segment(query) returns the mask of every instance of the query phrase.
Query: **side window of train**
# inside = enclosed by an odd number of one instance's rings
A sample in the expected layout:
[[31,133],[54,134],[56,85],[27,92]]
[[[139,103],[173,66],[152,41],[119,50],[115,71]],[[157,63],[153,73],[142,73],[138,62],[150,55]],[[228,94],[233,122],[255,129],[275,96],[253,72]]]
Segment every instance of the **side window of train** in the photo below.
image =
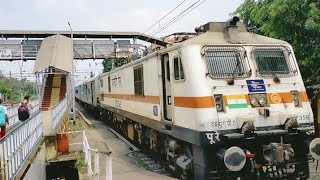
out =
[[108,78],[108,91],[111,92],[111,80],[109,75]]
[[134,87],[135,95],[138,95],[143,96],[144,94],[144,88],[143,71],[143,67],[144,66],[140,65],[138,66],[137,66],[133,68],[134,74]]
[[184,72],[183,69],[182,62],[180,57],[175,57],[174,60],[174,74],[175,80],[184,80],[185,78]]

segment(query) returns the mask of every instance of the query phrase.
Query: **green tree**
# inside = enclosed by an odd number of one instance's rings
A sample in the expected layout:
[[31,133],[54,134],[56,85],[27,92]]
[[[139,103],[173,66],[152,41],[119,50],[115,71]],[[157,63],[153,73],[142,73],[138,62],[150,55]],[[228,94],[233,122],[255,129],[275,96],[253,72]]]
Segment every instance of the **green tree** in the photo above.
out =
[[4,77],[0,77],[0,93],[4,94],[7,98],[7,100],[14,102],[17,102],[21,100],[21,95],[27,94],[33,97],[35,96],[37,85],[35,82],[30,82],[26,79],[18,80],[20,79],[13,78],[9,79]]
[[239,16],[247,26],[254,32],[263,35],[287,41],[293,46],[298,63],[303,77],[307,85],[317,84],[320,83],[320,78],[318,78],[320,74],[320,0],[245,0],[237,10],[233,14]]
[[9,83],[4,79],[0,79],[0,93],[1,93],[8,97],[8,95],[10,91]]
[[102,63],[103,67],[104,67],[103,72],[108,72],[112,70],[112,59],[110,58],[105,59]]

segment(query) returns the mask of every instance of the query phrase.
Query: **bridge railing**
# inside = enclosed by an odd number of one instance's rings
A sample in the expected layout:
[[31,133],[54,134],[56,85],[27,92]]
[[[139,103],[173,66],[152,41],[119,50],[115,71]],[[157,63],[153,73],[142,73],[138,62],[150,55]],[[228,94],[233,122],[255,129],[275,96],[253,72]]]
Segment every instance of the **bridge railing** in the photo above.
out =
[[[118,41],[101,39],[99,40],[87,40],[89,39],[83,40],[78,39],[73,41],[74,53],[74,59],[104,59],[107,57],[113,57],[116,48],[116,55],[119,56],[127,54],[127,52],[145,50],[145,46],[138,44],[133,44],[128,40],[116,40]],[[8,60],[35,60],[41,46],[42,40],[38,39],[38,40],[26,39],[22,40],[17,40],[9,39],[7,40],[0,40],[0,49],[6,49],[10,56],[5,59]]]
[[32,115],[32,114],[37,112],[40,108],[40,102],[39,104],[40,100],[39,99],[31,101],[31,106],[32,104],[33,109],[30,110],[30,114]]
[[[7,107],[7,111],[9,118],[9,125],[8,123],[7,128],[10,128],[17,124],[19,122],[20,122],[18,118],[18,109],[20,105],[20,103],[16,104],[12,105],[14,106],[9,106]],[[39,100],[37,99],[38,100],[31,101],[31,106],[32,104],[33,109],[30,109],[30,117],[39,110],[40,106]]]
[[53,107],[51,111],[52,127],[52,132],[55,132],[56,128],[58,127],[60,123],[63,118],[62,118],[67,109],[67,98],[64,98],[60,103]]
[[29,118],[29,119],[18,125],[11,131],[3,137],[0,141],[0,160],[1,180],[14,180],[17,174],[28,158],[33,149],[36,148],[42,136],[43,131],[42,120],[42,113],[43,112],[39,111]]

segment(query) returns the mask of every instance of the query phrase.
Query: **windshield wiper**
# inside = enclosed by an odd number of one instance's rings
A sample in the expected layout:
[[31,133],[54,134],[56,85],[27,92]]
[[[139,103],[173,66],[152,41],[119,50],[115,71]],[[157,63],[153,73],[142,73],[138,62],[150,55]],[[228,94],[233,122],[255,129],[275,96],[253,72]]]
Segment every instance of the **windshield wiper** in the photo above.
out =
[[[237,56],[237,63],[231,74],[231,79],[227,81],[227,84],[230,85],[234,85],[235,74],[236,74],[237,69],[239,69],[240,65],[240,61]],[[240,73],[239,71],[238,73]]]
[[[237,69],[239,69],[240,65],[240,61],[237,56],[237,63],[231,74],[232,80],[233,78],[234,80]],[[238,73],[240,73],[239,71]],[[229,73],[229,75],[230,75],[230,74]]]

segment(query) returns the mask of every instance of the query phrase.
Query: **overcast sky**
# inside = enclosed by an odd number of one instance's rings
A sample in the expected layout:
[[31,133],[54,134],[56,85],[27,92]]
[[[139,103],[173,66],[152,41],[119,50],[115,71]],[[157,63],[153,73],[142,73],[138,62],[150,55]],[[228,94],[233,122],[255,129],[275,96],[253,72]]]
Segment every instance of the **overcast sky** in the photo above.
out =
[[[103,0],[11,0],[2,2],[0,8],[0,12],[1,22],[0,29],[5,30],[70,30],[67,24],[68,20],[74,30],[122,31],[133,31],[144,32],[152,25],[165,15],[184,0]],[[181,31],[193,32],[195,27],[210,21],[225,21],[230,18],[230,15],[244,0],[208,0],[175,23],[156,35],[158,37]],[[181,6],[154,27],[157,28],[198,0],[186,0]],[[81,61],[77,63],[77,69],[80,71],[91,69],[101,69],[101,61],[97,62],[83,62]],[[14,73],[19,73],[19,67],[18,63],[1,62],[0,68],[6,75],[10,70]],[[29,72],[33,70],[32,63],[23,63],[22,70]],[[155,29],[152,29],[145,34],[151,33]],[[85,75],[82,74],[81,79],[83,79]]]

